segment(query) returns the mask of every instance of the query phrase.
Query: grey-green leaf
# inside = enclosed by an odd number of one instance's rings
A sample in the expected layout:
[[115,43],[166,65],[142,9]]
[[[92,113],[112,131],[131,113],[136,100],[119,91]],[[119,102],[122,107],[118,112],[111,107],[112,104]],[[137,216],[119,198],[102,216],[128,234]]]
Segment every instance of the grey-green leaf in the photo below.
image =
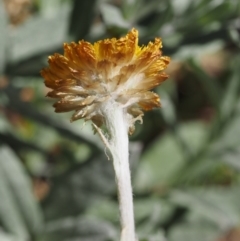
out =
[[0,1],[0,33],[1,31],[0,38],[0,73],[1,75],[3,71],[5,66],[6,59],[6,55],[7,37],[8,35],[6,29],[7,31],[7,19],[6,12],[4,10],[3,1]]
[[1,199],[0,210],[1,214],[0,216],[2,219],[1,221],[7,231],[19,236],[21,238],[29,238],[30,234],[34,234],[40,230],[42,226],[42,221],[41,212],[37,203],[33,195],[32,188],[29,178],[25,172],[23,166],[18,158],[8,147],[4,146],[5,147],[0,148],[0,187]]

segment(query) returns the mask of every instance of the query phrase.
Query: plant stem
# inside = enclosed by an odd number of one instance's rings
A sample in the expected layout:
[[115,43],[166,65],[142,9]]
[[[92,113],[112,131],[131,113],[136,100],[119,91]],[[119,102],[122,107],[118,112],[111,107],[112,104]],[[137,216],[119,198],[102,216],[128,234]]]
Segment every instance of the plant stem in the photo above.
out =
[[116,177],[116,181],[118,186],[119,204],[120,211],[121,225],[121,241],[135,241],[135,227],[134,220],[133,201],[132,190],[129,163],[129,150],[128,129],[127,118],[126,114],[121,106],[115,102],[114,103],[110,103],[104,108],[104,112],[106,120],[106,124],[110,135],[110,150],[113,157],[113,163]]

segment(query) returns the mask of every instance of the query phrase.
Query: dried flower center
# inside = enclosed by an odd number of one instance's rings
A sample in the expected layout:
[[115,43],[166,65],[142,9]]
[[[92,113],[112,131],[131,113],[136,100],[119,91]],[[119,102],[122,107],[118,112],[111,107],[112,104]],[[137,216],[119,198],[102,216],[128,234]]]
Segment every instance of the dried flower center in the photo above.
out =
[[147,111],[160,106],[159,96],[152,92],[150,90],[162,83],[168,77],[163,71],[167,66],[170,60],[169,57],[161,56],[161,50],[162,44],[160,39],[156,38],[154,42],[150,42],[147,46],[141,47],[138,46],[138,30],[132,29],[126,36],[119,39],[108,39],[91,44],[82,40],[78,43],[64,44],[64,55],[55,54],[49,57],[49,67],[43,69],[41,73],[45,80],[45,85],[53,90],[47,94],[49,97],[59,99],[54,105],[56,112],[62,112],[75,110],[71,120],[74,121],[81,118],[88,120],[92,120],[97,126],[101,126],[105,122],[105,118],[101,110],[109,101],[114,101],[125,111],[128,116],[130,133],[134,128],[134,122],[143,115],[143,110]]

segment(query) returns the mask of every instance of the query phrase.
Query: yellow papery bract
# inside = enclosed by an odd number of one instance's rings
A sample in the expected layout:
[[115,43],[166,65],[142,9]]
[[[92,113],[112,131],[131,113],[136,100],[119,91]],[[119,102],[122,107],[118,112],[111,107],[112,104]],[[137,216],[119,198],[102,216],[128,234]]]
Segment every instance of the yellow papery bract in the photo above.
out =
[[138,31],[134,28],[124,37],[101,40],[93,44],[82,40],[77,43],[64,44],[64,55],[56,54],[49,57],[49,66],[41,71],[46,86],[52,89],[47,95],[49,97],[59,99],[54,105],[56,112],[76,111],[72,117],[72,121],[83,118],[87,120],[91,120],[98,126],[104,124],[104,118],[102,110],[108,101],[116,101],[125,111],[129,120],[129,130],[131,133],[134,129],[134,122],[143,115],[143,110],[147,111],[160,106],[160,100],[158,95],[149,90],[157,86],[169,77],[163,71],[170,62],[170,58],[166,56],[161,56],[162,41],[157,37],[154,42],[150,42],[147,46],[142,47],[138,46]]

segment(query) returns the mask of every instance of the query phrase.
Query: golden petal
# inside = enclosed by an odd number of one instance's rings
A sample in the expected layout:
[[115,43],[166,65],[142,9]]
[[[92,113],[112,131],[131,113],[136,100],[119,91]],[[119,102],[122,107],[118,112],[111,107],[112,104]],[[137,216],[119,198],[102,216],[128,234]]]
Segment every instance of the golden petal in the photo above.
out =
[[69,93],[57,91],[58,90],[55,90],[48,92],[46,96],[52,98],[62,98],[68,95],[69,95]]
[[83,88],[79,86],[62,86],[54,90],[49,92],[47,95],[49,97],[56,98],[63,97],[69,95],[78,95],[84,97],[88,95],[90,93]]
[[78,106],[74,103],[71,104],[67,102],[64,102],[62,99],[58,101],[59,102],[54,103],[53,107],[55,108],[55,112],[59,113],[63,112],[67,112],[72,111],[74,110],[83,108],[85,106]]
[[71,71],[68,65],[68,63],[66,59],[62,56],[58,54],[54,54],[54,55],[49,57],[48,64],[49,62],[49,68],[52,73],[56,73],[57,76],[64,78],[71,78]]
[[71,67],[77,70],[81,70],[86,69],[94,70],[96,67],[96,55],[95,50],[93,47],[93,45],[87,42],[82,40],[77,43],[64,44],[64,56],[69,60],[70,64]]
[[150,42],[146,47],[140,48],[136,51],[136,57],[134,63],[137,67],[136,71],[141,71],[144,69],[145,69],[155,61],[161,56],[161,53],[160,48],[162,47],[162,43],[160,39],[158,38],[156,38],[154,43]]
[[132,115],[134,117],[140,116],[143,115],[143,111],[137,106],[135,105],[130,106],[127,110],[128,112],[128,113]]
[[75,86],[77,85],[77,81],[75,79],[69,78],[71,79],[56,79],[55,82],[57,88],[61,87],[62,86]]
[[118,87],[118,86],[127,81],[127,80],[126,76],[122,74],[119,74],[110,79],[108,79],[108,88],[110,93],[115,91]]
[[119,70],[120,75],[126,76],[125,77],[125,78],[121,80],[118,84],[118,85],[122,85],[123,84],[129,80],[130,80],[131,76],[136,74],[136,65],[132,64],[124,66]]
[[57,102],[53,105],[56,109],[56,112],[61,112],[75,110],[79,108],[82,109],[81,107],[84,106],[91,105],[96,98],[96,96],[89,96],[86,98],[81,97],[77,96],[67,95],[69,96],[66,96]]
[[167,66],[170,62],[170,58],[166,56],[161,56],[160,58],[155,61],[149,66],[148,66],[144,72],[147,77],[153,75],[151,74],[155,75],[161,71],[162,71],[167,68]]
[[127,90],[122,94],[130,97],[127,98],[129,98],[134,95],[143,95],[141,94],[145,92],[145,90],[139,89],[129,89]]
[[115,66],[116,68],[116,64],[112,62],[111,62],[108,60],[105,59],[100,61],[97,64],[97,68],[98,74],[102,76],[102,79],[100,79],[104,82],[107,82],[108,79],[112,77],[112,73]]
[[119,39],[114,38],[110,39],[108,39],[96,42],[94,45],[95,52],[97,53],[97,57],[98,61],[105,60],[116,63],[121,64],[128,62],[132,59],[136,51],[136,48],[138,44],[138,31],[134,29],[132,29],[126,36]]
[[97,97],[95,96],[88,96],[85,98],[84,98],[80,96],[75,96],[69,95],[62,99],[62,102],[67,103],[71,105],[71,104],[75,104],[77,106],[82,106],[91,104]]
[[79,70],[80,70],[81,66],[80,68],[78,61],[79,63],[79,57],[76,52],[75,49],[77,44],[73,42],[69,44],[65,43],[64,44],[64,55],[69,61],[69,66],[74,69]]
[[40,73],[41,75],[45,80],[44,82],[47,87],[52,88],[54,89],[56,85],[55,83],[55,79],[58,78],[50,72],[48,68],[44,68]]
[[87,68],[95,70],[94,69],[96,68],[96,64],[97,62],[95,50],[92,44],[89,43],[84,41],[80,41],[77,46],[77,51],[79,56],[81,60],[80,63],[82,64],[83,68]]
[[87,109],[90,107],[86,106],[84,107],[80,110],[77,110],[72,116],[70,121],[72,122],[85,117],[87,112]]
[[158,107],[162,106],[160,104],[160,100],[159,96],[156,93],[148,91],[144,93],[144,94],[138,103],[138,104],[143,110],[148,111],[154,108],[154,107]]
[[72,71],[72,74],[75,79],[76,79],[78,85],[82,87],[87,90],[91,90],[91,89],[96,91],[99,92],[103,91],[103,89],[101,83],[101,78],[96,72],[89,70],[90,71],[84,70],[80,70],[82,71]]
[[71,122],[75,121],[82,118],[88,119],[92,119],[96,114],[94,113],[98,108],[98,104],[93,103],[93,104],[86,106],[85,106],[82,108],[78,110],[73,114],[71,118]]
[[57,58],[54,58],[57,56],[51,56],[51,58],[49,58],[49,66],[48,68],[44,68],[41,72],[41,74],[45,80],[45,85],[50,88],[54,88],[59,85],[59,81],[62,80],[67,79],[71,79],[72,77],[72,75],[70,69],[62,62]]
[[163,82],[169,77],[166,73],[163,72],[163,73],[156,74],[149,77],[147,77],[142,81],[139,83],[138,88],[144,90],[150,90],[161,84]]

